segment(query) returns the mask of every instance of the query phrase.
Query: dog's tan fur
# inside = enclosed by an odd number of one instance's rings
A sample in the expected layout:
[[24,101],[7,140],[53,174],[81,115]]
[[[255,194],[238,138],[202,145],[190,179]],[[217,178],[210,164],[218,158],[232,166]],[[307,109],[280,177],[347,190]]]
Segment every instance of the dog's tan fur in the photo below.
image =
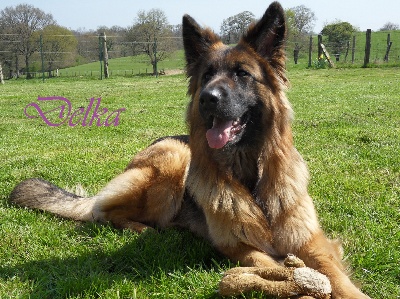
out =
[[[285,94],[287,83],[285,72],[285,56],[283,44],[285,29],[283,11],[279,3],[272,3],[262,19],[250,28],[236,47],[228,49],[211,30],[201,28],[188,15],[183,18],[183,33],[189,81],[188,93],[191,98],[187,111],[187,122],[189,129],[189,142],[185,142],[185,137],[167,138],[160,140],[136,155],[125,171],[114,179],[98,194],[91,198],[80,198],[39,179],[30,179],[17,186],[11,194],[11,200],[19,205],[46,210],[64,217],[86,221],[110,222],[117,227],[140,231],[150,226],[162,228],[176,225],[186,227],[208,239],[223,254],[244,266],[278,266],[278,260],[290,253],[297,255],[309,266],[328,276],[333,288],[332,298],[368,298],[352,284],[345,272],[340,246],[326,238],[320,227],[312,200],[307,191],[308,171],[302,158],[293,145],[291,126],[293,112]],[[236,90],[239,78],[227,75],[237,64],[251,74],[251,78],[244,79],[246,97],[254,99],[259,104],[259,125],[250,144],[230,148],[226,151],[210,148],[205,137],[207,128],[199,110],[202,90],[212,85]],[[217,71],[206,84],[203,80],[211,64]]]

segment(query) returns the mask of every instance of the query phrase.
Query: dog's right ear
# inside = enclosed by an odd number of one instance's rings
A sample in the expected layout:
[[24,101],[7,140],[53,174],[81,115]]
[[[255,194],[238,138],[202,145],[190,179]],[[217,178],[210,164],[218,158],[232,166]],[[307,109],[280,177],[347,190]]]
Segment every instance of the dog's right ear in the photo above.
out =
[[187,65],[187,74],[189,77],[192,76],[192,71],[199,59],[203,57],[208,52],[210,48],[213,44],[221,42],[219,37],[209,29],[203,29],[193,18],[188,15],[184,15],[182,25],[183,39],[183,43],[185,52],[185,56]]

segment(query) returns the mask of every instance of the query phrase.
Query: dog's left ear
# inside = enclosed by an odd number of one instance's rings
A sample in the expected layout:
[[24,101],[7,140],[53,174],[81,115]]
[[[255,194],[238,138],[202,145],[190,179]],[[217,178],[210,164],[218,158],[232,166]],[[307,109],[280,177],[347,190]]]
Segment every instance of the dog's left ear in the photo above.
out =
[[257,53],[266,59],[271,62],[283,62],[285,55],[284,43],[286,35],[285,15],[282,6],[277,2],[273,2],[268,8],[262,18],[254,24],[250,26],[246,34],[242,37],[241,42],[244,42],[251,46]]

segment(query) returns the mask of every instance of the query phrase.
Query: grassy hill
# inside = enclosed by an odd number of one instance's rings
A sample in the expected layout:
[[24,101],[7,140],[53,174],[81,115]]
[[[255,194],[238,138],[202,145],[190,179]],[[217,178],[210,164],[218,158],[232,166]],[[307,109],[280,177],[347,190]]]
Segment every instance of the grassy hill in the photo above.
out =
[[[109,59],[109,70],[111,76],[125,76],[152,73],[152,66],[147,55],[143,54],[140,55]],[[59,70],[59,76],[99,76],[100,72],[100,64],[99,60],[94,62],[80,65]],[[184,70],[184,63],[183,50],[178,50],[170,55],[167,59],[159,62],[158,67],[159,70]]]
[[[389,62],[399,62],[400,50],[400,30],[396,31],[386,31],[372,32],[371,37],[371,52],[370,59],[371,63],[382,63],[386,52],[387,46],[387,38],[389,32],[391,35],[391,40],[393,43],[390,52],[389,58]],[[365,50],[366,36],[366,32],[358,32],[354,34],[356,38],[355,59],[357,61],[363,61],[364,57]],[[350,41],[350,46],[351,48],[352,41]],[[351,58],[351,51],[349,55]]]
[[[372,32],[371,39],[371,45],[370,62],[375,65],[382,65],[387,47],[387,36],[389,32],[391,35],[391,40],[393,43],[390,51],[389,60],[389,65],[400,65],[400,30],[394,31],[384,31]],[[366,32],[355,32],[355,45],[354,66],[358,67],[363,65],[365,53]],[[298,67],[307,67],[308,63],[309,39],[299,43],[301,47],[299,58]],[[343,43],[340,59],[340,61],[337,65],[338,67],[343,66],[350,66],[352,52],[352,38],[350,41],[350,47],[347,58],[347,63],[345,62],[346,42]],[[317,35],[313,36],[312,53],[312,60],[315,61],[318,55],[318,40]],[[287,54],[288,54],[289,66],[294,65],[293,60],[293,56],[294,42],[288,41]],[[323,42],[334,61],[335,59],[334,54],[336,54],[332,49],[332,45],[328,42],[326,37],[323,35]]]

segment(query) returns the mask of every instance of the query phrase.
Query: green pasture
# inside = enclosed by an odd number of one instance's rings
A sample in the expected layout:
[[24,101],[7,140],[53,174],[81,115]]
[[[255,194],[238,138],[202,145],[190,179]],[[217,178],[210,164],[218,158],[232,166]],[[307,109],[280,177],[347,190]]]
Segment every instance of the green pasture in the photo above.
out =
[[[156,77],[115,77],[105,80],[82,78],[58,78],[45,80],[11,80],[0,86],[0,155],[3,161],[0,170],[0,298],[183,298],[219,298],[215,291],[223,271],[234,265],[214,251],[209,245],[186,231],[171,229],[156,233],[150,232],[140,235],[103,225],[83,223],[62,219],[46,213],[11,206],[7,200],[9,192],[21,180],[32,177],[41,177],[65,188],[72,189],[80,183],[89,194],[95,194],[112,178],[123,170],[133,155],[161,136],[185,133],[186,78],[182,75]],[[310,191],[321,219],[321,224],[329,236],[343,240],[346,259],[353,272],[353,278],[371,298],[381,299],[400,298],[400,68],[368,69],[292,69],[288,72],[292,86],[287,93],[295,111],[293,129],[296,146],[307,162],[311,173]],[[26,105],[37,102],[38,97],[60,96],[69,100],[74,111],[87,108],[91,98],[101,98],[101,107],[108,110],[101,119],[100,124],[114,111],[124,108],[117,126],[82,126],[75,117],[72,122],[77,126],[65,124],[55,127],[49,126],[40,118],[29,119],[24,112]],[[40,102],[41,109],[48,111],[58,105]],[[262,298],[261,294],[251,294],[243,298]],[[25,111],[34,116],[36,110],[29,106]],[[50,121],[60,120],[54,114]]]
[[[144,54],[135,56],[131,56],[109,59],[109,68],[110,76],[133,76],[149,74],[148,75],[153,73],[152,65],[150,64],[150,60],[148,56]],[[69,77],[88,76],[99,77],[100,71],[103,66],[101,65],[99,61],[88,63],[64,69],[59,70],[59,75],[62,77]],[[184,68],[184,58],[183,49],[172,53],[165,59],[158,63],[158,71],[164,70],[178,70],[182,71]]]

